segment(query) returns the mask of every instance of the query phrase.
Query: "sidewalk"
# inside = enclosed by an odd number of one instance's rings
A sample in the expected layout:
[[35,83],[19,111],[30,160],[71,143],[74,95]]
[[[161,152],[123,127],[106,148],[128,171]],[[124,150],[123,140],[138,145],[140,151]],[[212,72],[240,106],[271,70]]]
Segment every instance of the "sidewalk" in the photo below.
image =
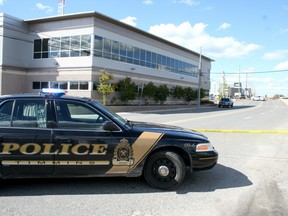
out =
[[165,110],[182,109],[193,108],[197,108],[197,105],[150,105],[152,106],[147,105],[143,105],[141,106],[107,106],[107,108],[114,112],[131,112],[144,111],[148,111]]

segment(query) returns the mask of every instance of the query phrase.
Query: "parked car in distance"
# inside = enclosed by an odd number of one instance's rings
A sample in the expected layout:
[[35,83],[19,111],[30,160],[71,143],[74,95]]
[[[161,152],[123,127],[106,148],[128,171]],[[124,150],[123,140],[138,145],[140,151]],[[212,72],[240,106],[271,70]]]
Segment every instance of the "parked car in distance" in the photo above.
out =
[[223,98],[219,101],[218,106],[219,107],[227,107],[227,108],[231,107],[232,108],[234,104],[234,101],[232,99],[228,98]]
[[267,99],[265,97],[261,96],[253,96],[252,99],[254,101],[264,101]]
[[252,99],[254,101],[259,101],[260,100],[260,96],[253,96]]

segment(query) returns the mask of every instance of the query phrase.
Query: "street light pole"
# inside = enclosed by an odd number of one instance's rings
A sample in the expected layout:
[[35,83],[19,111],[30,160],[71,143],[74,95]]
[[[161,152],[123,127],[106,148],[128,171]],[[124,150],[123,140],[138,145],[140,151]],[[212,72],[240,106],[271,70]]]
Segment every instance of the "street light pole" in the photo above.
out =
[[198,87],[197,102],[197,108],[201,107],[200,106],[201,100],[200,98],[201,94],[201,82],[202,70],[201,72],[202,68],[202,47],[200,47],[200,53],[199,60],[199,64],[198,68],[199,72],[198,77],[199,75],[198,83]]

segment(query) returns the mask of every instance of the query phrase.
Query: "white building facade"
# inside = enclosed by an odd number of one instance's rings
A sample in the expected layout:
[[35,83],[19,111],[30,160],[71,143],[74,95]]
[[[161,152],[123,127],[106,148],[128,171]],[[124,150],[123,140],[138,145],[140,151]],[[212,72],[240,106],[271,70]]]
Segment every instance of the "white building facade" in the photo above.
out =
[[[198,88],[199,76],[199,64],[200,54],[165,40],[96,12],[83,13],[57,16],[30,20],[23,20],[4,14],[0,14],[0,94],[29,93],[38,92],[45,87],[52,87],[66,89],[70,95],[75,95],[101,99],[101,97],[97,91],[97,86],[101,69],[106,69],[113,77],[112,83],[116,83],[120,80],[129,77],[140,87],[151,81],[156,85],[166,84],[170,88],[177,86]],[[205,56],[201,56],[201,87],[209,92],[211,63],[213,60]]]

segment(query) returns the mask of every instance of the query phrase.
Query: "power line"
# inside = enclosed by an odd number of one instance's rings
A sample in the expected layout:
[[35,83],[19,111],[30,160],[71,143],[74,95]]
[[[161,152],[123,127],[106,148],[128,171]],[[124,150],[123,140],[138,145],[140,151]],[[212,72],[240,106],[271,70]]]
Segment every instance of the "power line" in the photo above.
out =
[[288,72],[288,69],[284,70],[277,70],[265,71],[261,71],[245,72],[212,72],[209,74],[222,74],[220,75],[225,74],[225,75],[228,74],[236,75],[241,74],[257,74],[272,73],[277,73]]

